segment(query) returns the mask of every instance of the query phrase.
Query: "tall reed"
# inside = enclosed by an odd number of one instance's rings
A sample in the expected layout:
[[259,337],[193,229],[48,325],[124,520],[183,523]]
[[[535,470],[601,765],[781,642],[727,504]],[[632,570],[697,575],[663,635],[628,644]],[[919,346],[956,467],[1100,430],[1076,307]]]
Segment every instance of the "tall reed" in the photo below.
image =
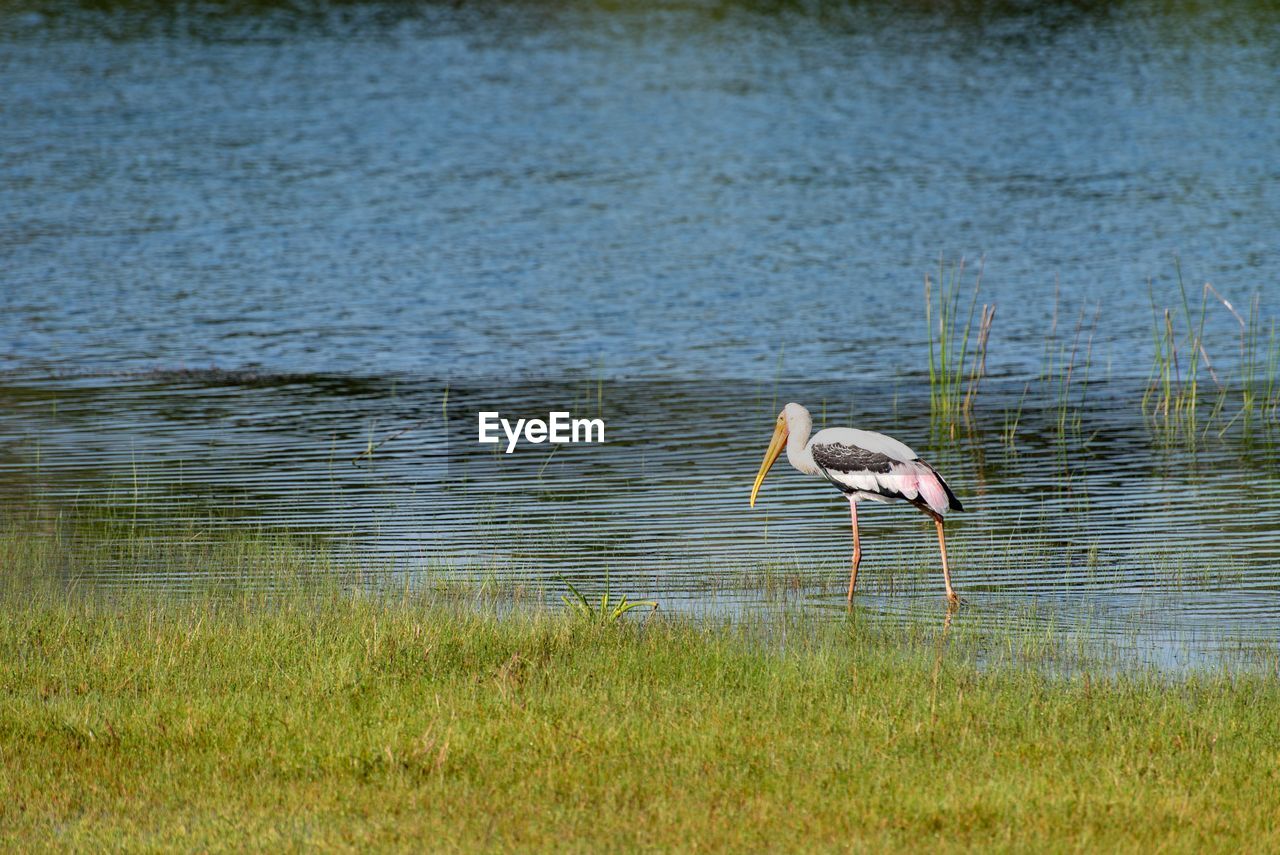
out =
[[[1141,405],[1151,424],[1169,437],[1178,436],[1194,441],[1214,429],[1221,436],[1238,424],[1247,432],[1258,422],[1267,427],[1275,423],[1280,407],[1280,353],[1274,320],[1269,325],[1263,320],[1260,299],[1256,293],[1251,300],[1247,320],[1212,283],[1206,282],[1201,289],[1199,308],[1193,308],[1179,264],[1174,264],[1182,312],[1157,306],[1153,287],[1149,286],[1153,323],[1154,359]],[[1231,315],[1238,329],[1237,377],[1216,370],[1206,345],[1206,328],[1211,302],[1216,302]],[[1212,380],[1213,389],[1204,388],[1204,372]]]
[[959,423],[971,417],[981,381],[985,375],[988,343],[996,308],[994,304],[982,304],[972,352],[970,346],[984,267],[979,263],[967,312],[961,312],[962,284],[966,264],[963,258],[948,267],[940,257],[937,277],[938,287],[936,309],[934,297],[934,282],[930,275],[925,275],[925,312],[930,346],[929,357],[930,407],[934,429],[954,436]]

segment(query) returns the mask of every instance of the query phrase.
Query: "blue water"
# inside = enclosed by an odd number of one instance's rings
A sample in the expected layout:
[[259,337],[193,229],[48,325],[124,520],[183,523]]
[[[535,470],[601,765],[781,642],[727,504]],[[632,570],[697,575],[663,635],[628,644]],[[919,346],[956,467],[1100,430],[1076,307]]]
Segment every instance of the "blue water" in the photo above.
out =
[[900,11],[879,2],[810,7],[781,4],[486,4],[461,9],[435,4],[30,4],[0,9],[0,367],[72,371],[106,367],[263,366],[273,370],[506,374],[514,370],[598,369],[614,374],[698,377],[773,377],[783,344],[787,368],[801,377],[886,377],[922,369],[923,279],[940,257],[985,259],[984,295],[1001,306],[989,367],[994,374],[1034,372],[1059,289],[1064,317],[1101,306],[1100,360],[1116,373],[1145,375],[1150,338],[1149,278],[1169,304],[1177,253],[1194,290],[1206,279],[1239,304],[1260,289],[1275,310],[1280,266],[1280,13],[1266,3],[1171,9],[1139,3],[1077,8],[955,3]]

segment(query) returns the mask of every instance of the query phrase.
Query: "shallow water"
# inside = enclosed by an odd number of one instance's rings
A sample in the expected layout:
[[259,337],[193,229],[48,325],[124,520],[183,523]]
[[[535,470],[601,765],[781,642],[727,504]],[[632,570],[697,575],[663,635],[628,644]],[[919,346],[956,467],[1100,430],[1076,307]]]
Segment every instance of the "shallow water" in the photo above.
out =
[[[654,383],[599,381],[450,385],[434,380],[187,372],[35,382],[2,390],[0,479],[9,485],[38,483],[39,501],[140,519],[158,529],[195,517],[202,535],[243,525],[324,537],[393,581],[447,574],[542,583],[554,595],[564,575],[584,590],[655,599],[669,609],[720,612],[781,602],[842,608],[850,543],[846,503],[829,486],[779,464],[766,480],[755,510],[748,509],[749,486],[768,439],[780,392],[810,402],[818,423],[878,426],[907,440],[946,475],[967,508],[949,519],[949,546],[965,622],[1081,636],[1164,664],[1198,660],[1235,641],[1273,647],[1280,630],[1280,485],[1276,446],[1270,433],[1165,445],[1141,416],[1130,387],[1095,386],[1087,409],[1069,409],[1065,431],[1056,408],[993,384],[982,397],[986,414],[1024,407],[1013,437],[977,422],[954,437],[929,431],[928,401],[901,395],[889,411],[849,384]],[[865,555],[859,582],[859,610],[888,620],[943,613],[936,544],[930,523],[910,507],[871,505],[861,513]],[[606,421],[604,445],[519,446],[510,456],[476,443],[476,413],[497,401],[517,412],[540,414],[560,405]],[[132,564],[99,568],[100,583],[154,584],[162,569]]]
[[[1195,302],[1206,279],[1241,310],[1258,293],[1265,327],[1280,304],[1280,50],[1280,13],[1263,2],[1217,6],[942,4],[899,11],[886,4],[480,4],[188,4],[34,2],[0,5],[0,479],[5,493],[79,505],[144,506],[149,520],[209,516],[212,525],[260,525],[351,542],[398,573],[463,571],[551,581],[559,574],[683,608],[734,609],[779,596],[820,608],[841,605],[848,549],[847,510],[834,494],[779,465],[751,512],[745,498],[779,404],[799,399],[828,421],[893,432],[940,468],[971,508],[950,525],[957,583],[970,602],[959,618],[1118,639],[1130,654],[1176,665],[1241,640],[1274,648],[1280,633],[1280,484],[1271,429],[1207,431],[1193,448],[1151,432],[1139,405],[1152,359],[1152,301],[1177,308],[1176,254]],[[952,436],[929,428],[922,277],[962,254],[999,310],[975,422]],[[935,544],[927,524],[909,508],[867,509],[862,608],[888,619],[940,607]],[[470,442],[480,404],[525,417],[564,406],[606,418],[609,443],[493,457]],[[1215,371],[1232,376],[1239,348],[1237,321],[1212,297],[1205,328]],[[1034,381],[1056,359],[1088,349],[1089,383],[1077,377],[1065,430],[1051,385]],[[102,568],[116,583],[145,584],[153,567]]]

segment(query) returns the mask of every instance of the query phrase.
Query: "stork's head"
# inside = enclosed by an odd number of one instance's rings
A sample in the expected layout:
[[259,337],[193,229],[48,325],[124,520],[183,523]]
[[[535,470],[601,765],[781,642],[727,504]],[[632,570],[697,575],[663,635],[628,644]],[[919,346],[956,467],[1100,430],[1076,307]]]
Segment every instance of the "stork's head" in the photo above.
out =
[[799,403],[788,403],[778,415],[775,424],[774,432],[762,463],[757,474],[751,491],[750,506],[754,508],[754,503],[764,478],[786,445],[792,429],[800,429],[802,425],[809,425],[809,412]]

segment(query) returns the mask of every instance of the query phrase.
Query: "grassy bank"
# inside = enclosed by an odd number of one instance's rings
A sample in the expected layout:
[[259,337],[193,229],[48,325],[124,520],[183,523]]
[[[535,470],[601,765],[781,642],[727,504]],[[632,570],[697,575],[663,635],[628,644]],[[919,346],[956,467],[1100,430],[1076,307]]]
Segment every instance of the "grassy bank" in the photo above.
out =
[[143,846],[422,844],[442,848],[705,848],[905,847],[925,839],[956,847],[989,842],[1012,848],[1046,844],[1135,848],[1222,845],[1275,848],[1274,795],[1280,787],[1280,687],[1266,677],[1167,684],[1133,678],[1055,682],[1031,671],[984,673],[968,664],[897,653],[881,638],[861,638],[854,627],[797,626],[783,645],[762,643],[758,633],[673,622],[603,628],[547,614],[504,619],[421,603],[336,597],[266,608],[200,598],[181,604],[7,603],[3,625],[0,808],[6,845]]
[[972,648],[937,641],[904,643],[903,632],[858,619],[825,621],[784,613],[728,624],[663,618],[604,624],[541,608],[427,592],[370,596],[307,580],[271,597],[213,591],[107,597],[65,584],[43,579],[64,550],[9,536],[0,601],[0,839],[6,847],[215,848],[397,845],[436,849],[863,849],[973,846],[1129,849],[1280,848],[1273,797],[1280,788],[1280,682],[1274,676],[1053,678],[1035,667],[980,667]]

